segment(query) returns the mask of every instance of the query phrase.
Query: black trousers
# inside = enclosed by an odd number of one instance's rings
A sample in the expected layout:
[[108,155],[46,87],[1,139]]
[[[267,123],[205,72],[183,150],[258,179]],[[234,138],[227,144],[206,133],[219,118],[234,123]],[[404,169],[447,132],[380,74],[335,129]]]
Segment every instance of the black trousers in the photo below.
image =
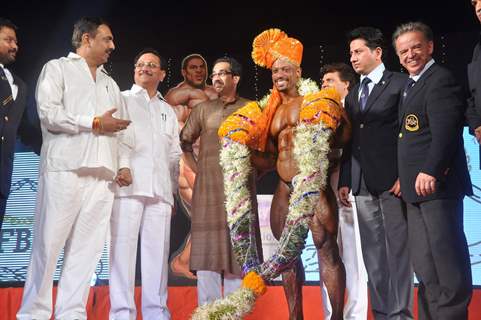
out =
[[463,199],[438,199],[421,203],[407,204],[408,233],[410,254],[416,275],[420,283],[418,295],[419,319],[446,320],[457,320],[468,319],[468,307],[472,294],[472,283],[471,268],[468,248],[463,226]]

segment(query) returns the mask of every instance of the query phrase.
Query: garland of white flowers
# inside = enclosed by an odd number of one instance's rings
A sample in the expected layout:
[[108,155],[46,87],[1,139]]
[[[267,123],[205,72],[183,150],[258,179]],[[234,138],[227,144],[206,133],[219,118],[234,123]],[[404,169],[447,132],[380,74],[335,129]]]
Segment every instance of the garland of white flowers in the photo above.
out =
[[[258,274],[265,280],[274,279],[283,271],[291,266],[300,255],[304,247],[309,228],[308,224],[314,213],[314,209],[319,200],[320,191],[326,187],[329,162],[327,156],[329,152],[329,141],[332,131],[322,122],[316,124],[300,123],[295,127],[294,144],[294,156],[300,172],[292,179],[293,191],[289,200],[289,210],[277,252],[267,261],[260,264],[257,251],[253,222],[255,218],[253,215],[251,194],[248,188],[249,175],[252,170],[250,159],[250,152],[247,146],[227,138],[223,138],[220,156],[220,161],[224,174],[224,190],[226,197],[226,204],[227,217],[234,252],[242,268],[244,274],[253,271]],[[256,299],[256,295],[249,285],[242,287],[223,299],[198,307],[192,317],[193,320],[224,320],[241,319],[252,310]],[[300,95],[305,95],[319,91],[315,82],[309,79],[301,79],[298,83],[298,91]],[[259,105],[262,109],[269,99],[268,95],[259,101]]]

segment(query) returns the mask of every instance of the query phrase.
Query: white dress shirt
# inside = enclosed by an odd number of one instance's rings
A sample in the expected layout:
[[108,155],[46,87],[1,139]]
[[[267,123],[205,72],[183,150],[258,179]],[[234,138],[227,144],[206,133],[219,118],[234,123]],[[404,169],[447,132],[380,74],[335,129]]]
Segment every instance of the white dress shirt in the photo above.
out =
[[179,141],[179,132],[177,118],[171,106],[167,104],[160,93],[150,99],[146,90],[139,86],[134,84],[130,90],[124,91],[122,95],[132,121],[130,126],[134,129],[135,141],[135,147],[130,157],[131,170],[133,181],[129,187],[116,188],[116,196],[141,196],[159,198],[173,206],[173,194],[176,190],[178,182],[179,160],[182,153]]
[[0,63],[0,66],[3,70],[11,88],[13,100],[14,99],[15,101],[18,93],[18,86],[14,83],[14,79],[12,74],[11,73],[8,69],[6,69],[4,65]]
[[129,157],[134,137],[129,129],[110,135],[97,135],[92,132],[92,124],[94,116],[100,116],[110,109],[117,108],[114,117],[125,119],[129,118],[121,97],[120,91],[116,83],[107,73],[102,66],[97,68],[95,82],[84,58],[74,53],[71,53],[66,57],[49,61],[43,68],[38,80],[36,91],[37,108],[41,123],[43,142],[41,154],[40,172],[49,171],[61,171],[76,170],[86,168],[97,168],[103,170],[108,178],[113,178],[119,168],[129,167]]
[[[361,75],[360,80],[360,84],[362,83],[363,79],[367,77],[372,81],[368,83],[369,94],[371,93],[374,87],[374,85],[378,84],[381,79],[382,79],[384,71],[385,71],[385,67],[383,63],[381,63],[373,70],[367,75]],[[360,98],[361,93],[362,89],[362,85],[360,85],[359,88],[358,98]]]
[[413,79],[416,83],[420,78],[435,62],[435,60],[431,58],[430,61],[428,61],[424,67],[419,73],[420,74],[414,75],[413,75],[408,76]]

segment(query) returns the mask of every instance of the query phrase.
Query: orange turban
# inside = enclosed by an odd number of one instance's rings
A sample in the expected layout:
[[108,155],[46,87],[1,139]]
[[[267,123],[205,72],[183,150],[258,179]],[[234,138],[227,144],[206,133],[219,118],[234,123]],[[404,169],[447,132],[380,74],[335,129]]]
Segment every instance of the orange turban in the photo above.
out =
[[278,58],[285,57],[292,63],[295,65],[300,66],[302,59],[303,45],[299,40],[288,37],[286,33],[277,28],[273,28],[265,31],[260,34],[254,39],[253,44],[252,58],[257,65],[271,69],[272,65]]

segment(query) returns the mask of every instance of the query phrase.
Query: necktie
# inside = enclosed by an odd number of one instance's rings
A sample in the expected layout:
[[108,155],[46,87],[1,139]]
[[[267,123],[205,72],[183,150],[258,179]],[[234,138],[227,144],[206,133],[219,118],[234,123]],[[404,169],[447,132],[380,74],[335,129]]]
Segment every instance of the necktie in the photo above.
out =
[[364,109],[366,105],[369,94],[369,89],[368,85],[371,81],[372,80],[367,77],[365,78],[364,78],[361,84],[361,94],[359,100],[361,111],[364,111]]
[[404,103],[405,100],[410,89],[415,85],[416,81],[409,77],[406,83],[403,91],[402,102]]

